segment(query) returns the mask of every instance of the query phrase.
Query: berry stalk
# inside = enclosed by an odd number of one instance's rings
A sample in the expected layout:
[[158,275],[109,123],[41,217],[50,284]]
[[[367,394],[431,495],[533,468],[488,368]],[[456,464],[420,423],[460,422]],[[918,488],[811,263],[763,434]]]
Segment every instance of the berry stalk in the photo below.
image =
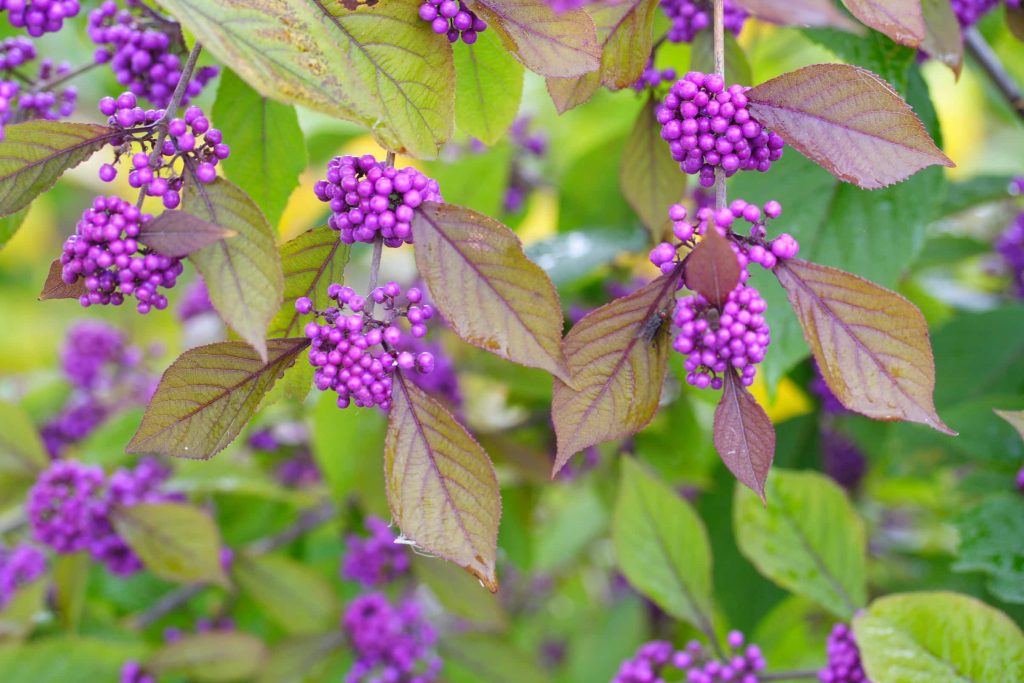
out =
[[964,42],[968,52],[976,60],[1009,103],[1011,107],[1020,118],[1024,120],[1024,94],[1014,79],[1007,71],[996,54],[975,26],[964,30]]
[[[378,287],[379,273],[383,248],[383,235],[379,232],[374,239],[368,285],[368,291],[373,292]],[[385,164],[386,167],[393,167],[395,160],[395,153],[389,150],[386,155]],[[375,302],[372,297],[368,299],[366,307],[366,313],[368,317],[372,317],[374,309]]]
[[[724,20],[725,12],[724,8],[725,0],[713,0],[713,26],[714,60],[715,73],[724,81],[725,73],[725,29]],[[723,210],[727,204],[727,192],[725,171],[720,165],[715,168],[716,210]]]

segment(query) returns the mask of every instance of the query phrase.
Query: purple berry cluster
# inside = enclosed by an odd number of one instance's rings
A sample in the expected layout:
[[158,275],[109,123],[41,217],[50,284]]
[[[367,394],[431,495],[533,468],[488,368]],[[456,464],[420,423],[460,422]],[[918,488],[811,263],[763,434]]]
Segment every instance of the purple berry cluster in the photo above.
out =
[[142,563],[114,529],[109,517],[114,508],[180,499],[179,496],[163,493],[160,489],[170,474],[168,470],[152,460],[143,460],[132,470],[118,470],[108,480],[100,467],[83,465],[75,461],[57,461],[41,474],[29,494],[27,505],[28,516],[36,539],[61,554],[88,551],[95,560],[104,563],[112,573],[123,576],[131,574],[142,568]]
[[[73,113],[77,102],[78,93],[76,86],[67,86],[58,93],[50,90],[41,90],[37,92],[24,91],[18,100],[19,116],[20,120],[31,120],[35,119],[56,120],[69,116]],[[71,69],[70,64],[63,62],[57,65],[50,59],[43,59],[40,63],[38,75],[36,79],[36,83],[46,83],[53,79],[66,75]]]
[[69,446],[85,439],[97,429],[110,415],[110,411],[93,397],[88,395],[72,401],[57,414],[45,423],[41,429],[41,438],[51,458],[59,458]]
[[666,82],[674,81],[677,76],[675,69],[669,68],[659,70],[654,65],[652,57],[648,62],[640,78],[631,86],[635,91],[640,92],[650,89],[654,90]]
[[750,89],[740,85],[727,86],[720,75],[691,72],[672,86],[656,113],[663,139],[668,142],[672,156],[687,174],[699,174],[700,184],[705,187],[713,186],[715,168],[722,168],[729,178],[740,170],[768,171],[772,163],[782,157],[784,142],[781,137],[762,126],[749,112],[746,91]]
[[470,45],[476,43],[479,33],[487,29],[487,23],[466,6],[462,0],[425,0],[419,9],[419,15],[422,20],[429,22],[434,33],[439,34],[445,34],[450,42],[454,43],[461,39],[465,43]]
[[[700,31],[710,27],[713,21],[712,3],[708,0],[661,0],[661,7],[672,23],[666,38],[673,43],[690,43]],[[724,28],[737,36],[741,32],[748,15],[744,10],[728,0],[724,2]]]
[[371,683],[385,681],[392,683],[432,683],[437,680],[442,663],[432,650],[437,636],[432,626],[425,620],[417,603],[411,600],[405,600],[396,606],[391,604],[383,594],[371,593],[357,598],[350,603],[343,618],[343,627],[355,656],[355,661],[345,678],[345,683]]
[[396,537],[387,523],[378,517],[370,516],[363,522],[370,536],[349,535],[346,542],[346,552],[341,572],[343,579],[359,582],[365,589],[388,585],[409,572],[410,568],[410,559],[406,548],[395,542]]
[[760,683],[759,673],[765,669],[767,663],[756,645],[744,646],[744,635],[737,631],[731,631],[727,637],[730,654],[726,660],[720,660],[712,656],[696,641],[689,642],[683,650],[676,650],[670,642],[654,641],[641,646],[633,658],[623,662],[611,683],[662,683],[666,680],[678,680],[690,683]]
[[113,197],[97,197],[76,226],[76,232],[65,241],[61,258],[63,280],[70,285],[83,279],[87,292],[79,297],[82,307],[93,305],[122,305],[126,297],[134,296],[137,301],[136,308],[142,315],[154,308],[162,311],[168,304],[167,297],[159,292],[159,288],[172,288],[183,270],[182,260],[159,254],[140,243],[138,238],[143,224],[151,218],[129,202]]
[[438,341],[405,336],[397,347],[399,351],[406,351],[417,357],[425,352],[434,358],[434,370],[429,373],[412,373],[409,378],[420,388],[445,402],[457,410],[463,406],[463,399],[455,364]]
[[6,606],[16,591],[21,587],[36,580],[46,571],[46,559],[43,553],[33,545],[22,544],[11,548],[6,548],[0,545],[0,611]]
[[978,22],[982,17],[993,9],[999,4],[999,0],[952,0],[952,4],[953,10],[960,24],[964,29],[972,26]]
[[[384,410],[390,409],[392,392],[392,376],[397,369],[428,374],[434,370],[434,356],[427,352],[416,354],[395,349],[406,334],[398,324],[400,318],[406,318],[410,326],[410,334],[415,338],[424,337],[427,331],[426,323],[434,316],[434,308],[428,304],[421,304],[423,294],[418,288],[408,288],[401,306],[402,290],[397,283],[390,282],[370,292],[373,303],[381,306],[384,313],[383,320],[369,316],[368,302],[348,287],[332,284],[328,289],[328,296],[339,305],[322,311],[315,310],[310,299],[303,297],[295,301],[296,310],[301,314],[314,313],[324,324],[312,321],[305,326],[305,335],[312,340],[309,359],[314,368],[314,384],[320,390],[332,389],[338,393],[338,407],[345,408],[353,402],[360,407],[377,406]],[[349,316],[344,313],[346,307],[352,312]]]
[[1020,213],[999,236],[995,243],[995,249],[1004,262],[1012,278],[1012,294],[1019,298],[1024,298],[1024,213]]
[[127,345],[125,337],[121,331],[102,322],[85,320],[76,323],[68,330],[65,343],[60,352],[61,367],[65,376],[74,387],[87,390],[101,389],[110,386],[124,368],[134,367],[140,359],[138,350]]
[[146,672],[140,663],[136,661],[128,661],[122,667],[120,674],[119,683],[156,683],[156,678]]
[[837,624],[833,629],[828,639],[827,646],[827,652],[828,662],[826,667],[819,672],[818,679],[823,683],[871,683],[861,664],[860,652],[852,630],[846,624]]
[[67,86],[58,93],[46,87],[46,83],[69,72],[70,67],[66,62],[55,66],[52,60],[44,59],[40,64],[37,77],[30,80],[24,90],[19,80],[26,77],[16,70],[37,58],[37,48],[29,38],[17,37],[0,41],[0,139],[3,139],[3,126],[9,123],[37,119],[55,120],[73,113],[77,100],[77,87]]
[[[127,9],[118,11],[117,2],[107,0],[89,14],[88,35],[98,47],[94,56],[96,63],[110,63],[118,82],[134,94],[151,102],[159,108],[167,107],[182,74],[182,55],[184,49],[173,30],[181,30],[170,20],[156,20],[150,15],[140,16]],[[195,71],[193,78],[187,85],[182,104],[186,104],[201,93],[203,89],[219,72],[218,67],[201,67]]]
[[281,484],[289,488],[306,488],[322,481],[322,475],[310,449],[308,428],[301,422],[282,422],[271,427],[258,430],[249,435],[248,444],[254,451],[274,457],[274,472],[277,479]]
[[509,178],[503,201],[503,208],[508,213],[516,213],[522,209],[529,194],[542,183],[543,175],[534,166],[544,159],[548,146],[548,137],[542,132],[534,129],[532,116],[524,115],[516,118],[509,130],[509,139],[514,149],[514,155],[510,165]]
[[[181,203],[181,191],[186,178],[179,172],[182,168],[201,183],[211,183],[217,179],[217,164],[230,156],[230,148],[225,144],[220,130],[213,127],[200,108],[193,106],[186,109],[183,118],[172,118],[167,124],[168,134],[162,145],[157,166],[148,151],[138,151],[131,155],[131,170],[128,177],[129,183],[133,188],[144,189],[147,196],[161,198],[166,209],[176,209]],[[110,117],[110,124],[125,129],[144,124],[154,124],[164,116],[165,110],[144,110],[138,106],[135,94],[122,93],[118,98],[106,97],[99,101],[100,112]],[[116,163],[132,149],[126,138],[120,141],[114,164],[105,164],[100,168],[99,177],[105,182],[112,182],[117,176]]]
[[48,33],[54,33],[61,30],[65,19],[75,17],[80,11],[79,0],[0,0],[0,11],[8,12],[8,21],[13,27],[25,29],[31,36],[38,37]]
[[329,203],[332,213],[328,223],[331,228],[340,231],[342,241],[349,244],[357,242],[372,243],[379,234],[387,247],[399,247],[413,242],[411,223],[415,209],[425,201],[443,202],[438,183],[413,168],[395,169],[369,155],[358,157],[348,156],[337,157],[329,162],[326,179],[316,183],[315,192],[320,201]]

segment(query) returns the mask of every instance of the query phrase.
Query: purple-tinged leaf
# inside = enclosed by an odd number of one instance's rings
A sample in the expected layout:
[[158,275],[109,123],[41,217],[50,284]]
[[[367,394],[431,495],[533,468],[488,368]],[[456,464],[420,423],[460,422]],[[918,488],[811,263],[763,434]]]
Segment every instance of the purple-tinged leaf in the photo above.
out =
[[499,39],[490,31],[479,33],[476,43],[463,45],[454,51],[456,82],[455,118],[459,129],[489,146],[497,144],[507,132],[517,116],[521,104],[524,76],[524,68],[500,43]]
[[931,165],[955,165],[935,144],[914,112],[890,86],[870,71],[854,66],[839,64],[818,64],[787,73],[754,88],[748,92],[751,111],[758,120],[781,135],[786,142],[840,179],[867,189],[881,188],[903,180],[920,170]]
[[962,70],[964,55],[963,41],[960,25],[949,0],[922,0],[922,10],[926,27],[926,34],[920,48],[933,58],[947,65],[958,80]]
[[655,117],[656,101],[650,97],[640,112],[624,148],[620,168],[619,179],[624,196],[643,221],[651,235],[653,242],[660,242],[667,236],[669,228],[668,207],[682,199],[687,183],[687,175],[680,172],[678,164],[665,152],[663,140]]
[[578,77],[566,78],[546,78],[547,89],[558,113],[562,114],[589,101],[600,87],[600,76],[598,70]]
[[806,339],[829,387],[846,408],[875,419],[918,422],[950,435],[956,435],[938,416],[934,407],[935,369],[926,321],[918,309],[904,297],[864,279],[837,269],[791,258],[777,265],[775,271],[801,324]]
[[154,676],[181,677],[197,683],[227,683],[233,681],[250,680],[262,670],[266,652],[263,642],[255,636],[239,631],[228,631],[214,630],[203,633],[187,634],[163,646],[145,661],[145,670]]
[[63,279],[62,274],[63,266],[58,258],[51,263],[46,280],[38,297],[40,301],[55,299],[79,299],[86,291],[84,280],[79,278],[74,284],[67,284]]
[[925,38],[926,29],[921,6],[921,0],[843,0],[843,4],[864,24],[879,31],[898,43],[917,48]]
[[678,272],[660,277],[632,294],[614,301],[593,311],[573,326],[563,342],[575,388],[555,378],[552,402],[552,415],[558,446],[552,476],[558,473],[575,453],[593,445],[634,434],[648,424],[657,411],[667,367],[670,344],[664,323],[670,312],[679,279]]
[[765,501],[765,483],[775,454],[776,436],[774,427],[766,412],[745,387],[734,370],[725,372],[723,394],[714,416],[714,443],[720,457],[739,482],[751,489]]
[[417,210],[413,223],[416,263],[433,301],[457,335],[469,343],[514,362],[541,369],[566,380],[569,376],[561,346],[563,317],[556,289],[542,269],[527,258],[516,234],[498,221],[460,206],[426,203]]
[[994,412],[1013,427],[1020,435],[1023,440],[1024,438],[1024,411],[1010,411],[995,409]]
[[716,306],[724,306],[729,294],[739,283],[741,270],[737,256],[726,239],[713,229],[708,231],[685,261],[684,279],[687,287],[695,291]]
[[261,358],[266,359],[266,340],[269,323],[280,308],[283,294],[283,273],[275,242],[275,232],[251,197],[238,187],[221,178],[212,183],[202,184],[188,177],[184,195],[184,206],[196,217],[237,233],[235,237],[215,243],[190,255],[190,259],[203,275],[212,303],[225,322],[258,351]]
[[29,205],[36,196],[50,189],[64,172],[80,164],[123,132],[102,125],[41,120],[34,120],[4,127],[4,139],[0,143],[0,217],[12,214]]
[[284,278],[283,304],[269,326],[268,338],[296,337],[302,335],[304,324],[309,320],[299,315],[293,303],[300,297],[309,297],[317,309],[322,310],[328,307],[327,288],[331,283],[344,284],[344,272],[350,258],[351,246],[341,241],[338,232],[325,226],[307,231],[280,246],[280,256]]
[[554,77],[573,77],[597,70],[600,65],[601,55],[593,20],[583,9],[577,9],[556,14],[546,0],[476,0],[473,4],[474,11],[487,21],[509,50],[529,69],[543,76]]
[[1007,3],[1005,8],[1007,25],[1011,32],[1019,41],[1024,41],[1024,5],[1019,5],[1015,7]]
[[165,212],[142,225],[139,235],[140,241],[157,252],[166,256],[181,258],[224,239],[235,237],[238,233],[179,210]]
[[759,19],[769,22],[784,25],[795,25],[811,27],[831,27],[853,32],[863,32],[862,28],[838,9],[832,0],[732,0],[737,4]]
[[300,353],[308,347],[310,340],[303,338],[267,340],[268,359],[264,362],[249,345],[238,341],[220,342],[192,349],[182,354],[165,372],[148,406],[138,429],[127,447],[128,453],[150,453],[195,459],[208,459],[228,445],[240,432],[255,412],[261,400],[283,372],[295,362]]
[[641,77],[650,56],[653,36],[653,23],[659,4],[658,0],[625,0],[617,3],[594,3],[587,8],[594,22],[601,53],[600,71],[602,84],[614,90],[630,87]]
[[394,377],[392,401],[385,447],[385,475],[389,505],[403,537],[425,551],[461,566],[479,579],[488,590],[495,593],[499,587],[496,569],[497,536],[501,512],[501,499],[494,467],[486,453],[463,426],[438,402],[398,373]]
[[177,503],[154,503],[119,507],[112,512],[111,520],[117,532],[140,558],[148,570],[160,578],[181,583],[213,583],[223,586],[230,585],[221,563],[221,543],[217,525],[205,511],[187,504]]

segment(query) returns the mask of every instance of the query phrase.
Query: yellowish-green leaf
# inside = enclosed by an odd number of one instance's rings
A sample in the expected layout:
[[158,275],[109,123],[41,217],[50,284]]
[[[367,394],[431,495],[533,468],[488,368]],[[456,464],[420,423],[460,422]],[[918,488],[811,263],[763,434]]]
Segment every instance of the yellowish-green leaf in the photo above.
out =
[[1015,411],[995,410],[994,412],[1015,428],[1020,435],[1023,440],[1024,438],[1024,411]]
[[146,670],[157,676],[183,676],[198,683],[226,683],[250,679],[261,670],[266,653],[262,641],[252,635],[236,631],[212,631],[206,633],[185,635],[174,642],[165,645],[148,659],[145,664]]
[[628,88],[640,78],[651,54],[653,25],[659,5],[659,0],[625,0],[612,3],[595,3],[588,6],[588,10],[594,22],[601,51],[601,83],[611,89]]
[[295,309],[294,304],[299,297],[309,297],[317,309],[322,310],[328,307],[327,288],[331,283],[344,284],[344,272],[351,254],[351,246],[340,241],[338,232],[327,227],[320,227],[308,231],[283,244],[280,249],[280,257],[284,278],[283,303],[270,325],[268,334],[269,338],[301,336],[306,321]]
[[680,170],[679,166],[666,151],[655,116],[656,101],[650,97],[639,114],[625,145],[622,157],[619,176],[623,194],[637,213],[649,231],[653,242],[657,243],[664,239],[669,228],[668,207],[682,199],[687,183],[687,175]]
[[579,77],[561,78],[546,78],[546,87],[558,113],[562,114],[590,100],[600,87],[600,74],[597,70]]
[[971,597],[949,592],[922,592],[888,596],[876,600],[865,613],[854,619],[854,629],[867,677],[874,683],[1007,683],[1024,680],[1024,633],[1007,615]]
[[[725,32],[725,77],[727,83],[738,83],[742,84],[751,83],[753,79],[750,65],[745,53],[731,32]],[[714,55],[713,32],[708,29],[697,33],[691,45],[691,57],[690,70],[712,73],[714,69]]]
[[50,189],[64,172],[80,164],[115,138],[124,134],[108,126],[43,120],[36,120],[4,127],[4,139],[0,143],[0,217],[13,214],[28,206],[35,197]]
[[6,480],[10,479],[25,483],[33,483],[37,474],[49,466],[50,461],[40,437],[28,415],[17,405],[0,400],[0,415],[3,415],[3,429],[0,429],[0,479]]
[[933,397],[935,382],[934,361],[925,318],[913,304],[898,294],[844,271],[796,259],[780,263],[775,271],[801,324],[806,339],[829,387],[846,408],[879,420],[903,420],[921,423],[948,434],[955,434],[936,413]]
[[616,300],[591,312],[574,326],[565,338],[564,345],[574,387],[555,378],[551,412],[559,445],[553,471],[557,473],[575,453],[593,445],[630,435],[640,430],[653,418],[658,406],[666,373],[670,343],[664,322],[671,308],[678,280],[678,273],[663,276],[630,295]]
[[212,304],[227,324],[255,349],[263,360],[267,358],[266,338],[269,323],[280,308],[283,291],[283,274],[275,243],[275,233],[254,201],[240,188],[221,178],[207,185],[188,178],[184,200],[186,209],[200,219],[237,233],[235,237],[220,241],[192,254],[190,258],[204,277]]
[[921,5],[926,28],[926,35],[921,47],[927,54],[948,66],[958,79],[962,70],[964,55],[963,41],[960,25],[949,0],[922,0]]
[[496,220],[459,206],[427,203],[417,211],[413,222],[416,262],[433,301],[452,328],[463,340],[499,356],[529,367],[535,367],[569,380],[561,347],[563,317],[556,289],[542,269],[527,258],[518,237],[508,228]]
[[741,486],[736,487],[733,509],[734,530],[740,551],[767,577],[788,590],[813,600],[841,618],[847,619],[867,603],[866,566],[866,534],[864,526],[843,491],[832,480],[821,474],[775,469],[767,480],[767,506],[753,491]]
[[266,659],[262,670],[257,683],[302,683],[310,679],[306,675],[323,667],[331,657],[345,648],[345,634],[341,629],[321,635],[304,636],[286,640],[274,646]]
[[486,453],[463,426],[440,404],[400,374],[395,374],[388,432],[385,443],[385,475],[389,504],[403,537],[423,550],[459,565],[475,576],[492,592],[497,592],[496,558],[498,526],[501,514],[501,499],[494,467]]
[[519,109],[523,86],[524,71],[522,65],[504,50],[494,32],[484,31],[478,35],[478,41],[471,45],[464,45],[455,51],[456,93],[455,113],[457,125],[463,132],[476,138],[488,145],[493,145],[501,139],[515,118]]
[[508,627],[508,617],[500,597],[496,595],[483,593],[478,590],[475,578],[452,564],[439,562],[427,557],[413,557],[413,569],[416,577],[434,596],[447,613],[473,626],[473,631],[502,631]]
[[454,106],[454,74],[451,49],[445,36],[434,34],[418,16],[419,0],[390,0],[352,11],[336,0],[296,0],[267,2],[263,0],[169,0],[161,3],[213,53],[262,95],[285,102],[301,105],[369,127],[383,144],[394,151],[431,158],[452,133]]
[[122,507],[115,510],[112,516],[113,526],[153,574],[167,580],[182,583],[204,582],[229,585],[221,565],[219,532],[216,524],[206,512],[186,504],[176,503],[156,503]]
[[14,236],[23,223],[28,213],[28,209],[26,208],[0,219],[0,249],[2,249]]
[[49,582],[46,576],[42,576],[27,584],[18,586],[10,596],[6,603],[0,610],[0,642],[21,639],[31,634],[36,624],[40,622],[46,609],[46,600],[49,587]]
[[885,34],[898,43],[917,48],[925,38],[926,30],[920,0],[843,0],[843,4],[864,24]]
[[252,557],[241,555],[233,564],[232,575],[240,589],[258,604],[266,615],[289,633],[296,634],[312,634],[329,630],[340,618],[340,608],[336,594],[331,585],[316,572],[289,557],[278,555],[267,555]]

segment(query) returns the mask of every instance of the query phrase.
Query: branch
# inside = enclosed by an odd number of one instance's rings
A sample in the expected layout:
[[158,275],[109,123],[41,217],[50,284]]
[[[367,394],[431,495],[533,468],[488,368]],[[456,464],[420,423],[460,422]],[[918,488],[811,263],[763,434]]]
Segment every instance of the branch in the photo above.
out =
[[[368,318],[372,317],[375,305],[372,295],[373,290],[377,288],[378,284],[380,267],[383,249],[383,237],[379,232],[373,241],[373,250],[371,261],[365,311]],[[387,150],[385,165],[393,168],[395,160],[395,153]]]
[[91,70],[101,63],[93,61],[85,64],[63,74],[46,81],[39,81],[30,88],[30,92],[35,93],[50,90]]
[[[716,74],[725,79],[725,47],[724,24],[724,0],[714,0],[713,11],[714,66]],[[727,192],[725,170],[719,165],[715,170],[715,183],[716,195],[715,206],[719,211],[727,206]]]
[[1024,96],[1019,85],[1006,70],[999,58],[975,26],[964,32],[965,44],[969,54],[977,61],[1006,99],[1017,115],[1024,121]]

